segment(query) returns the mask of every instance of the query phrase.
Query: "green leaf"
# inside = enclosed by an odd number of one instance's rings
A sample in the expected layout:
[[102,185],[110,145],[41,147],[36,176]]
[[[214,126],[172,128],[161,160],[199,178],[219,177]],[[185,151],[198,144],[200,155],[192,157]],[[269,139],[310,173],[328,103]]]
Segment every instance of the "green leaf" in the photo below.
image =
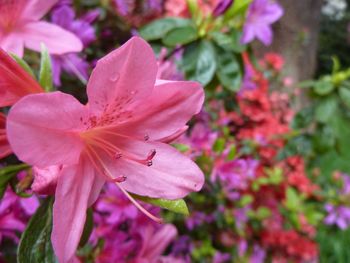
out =
[[11,179],[15,177],[19,171],[27,169],[29,166],[25,164],[22,164],[18,165],[13,165],[5,167],[1,169],[0,170],[0,198],[1,200],[6,190],[7,186]]
[[256,217],[261,220],[265,219],[271,216],[271,210],[269,208],[265,207],[259,207],[257,211],[256,212]]
[[28,64],[21,58],[14,54],[11,54],[11,55],[16,62],[28,73],[35,79],[35,76],[32,70]]
[[224,151],[225,149],[226,140],[223,138],[218,138],[215,142],[213,146],[213,150],[218,153],[220,153]]
[[236,157],[237,151],[237,149],[235,145],[232,145],[230,148],[230,150],[228,154],[227,155],[226,159],[228,160],[232,160]]
[[84,228],[83,233],[80,240],[79,246],[84,246],[88,241],[92,232],[94,224],[93,221],[93,212],[91,208],[90,207],[87,211],[86,221],[85,224]]
[[301,200],[297,192],[292,187],[288,187],[286,193],[286,207],[291,210],[294,211],[299,211],[302,203],[301,204]]
[[220,52],[218,49],[217,54],[217,69],[216,74],[222,86],[231,91],[238,91],[240,88],[241,83],[242,79],[242,74],[240,68],[240,66],[235,55],[229,52]]
[[245,194],[240,198],[239,203],[241,207],[244,207],[250,204],[254,201],[254,197],[252,195],[248,194]]
[[315,116],[316,120],[322,123],[327,123],[334,115],[337,109],[338,105],[337,98],[334,96],[329,96],[319,101],[319,102],[316,107],[315,112]]
[[138,195],[134,194],[131,194],[133,197],[144,202],[163,208],[176,213],[187,215],[189,215],[188,206],[187,208],[186,202],[182,199],[174,200],[170,200],[159,198],[152,198]]
[[340,87],[339,91],[339,95],[342,102],[349,108],[350,108],[350,90],[344,87]]
[[242,52],[246,49],[246,45],[241,45],[240,43],[241,33],[237,31],[233,31],[230,33],[225,33],[227,34],[217,31],[213,31],[210,35],[218,46],[223,49],[227,51],[232,51],[237,53],[241,53]]
[[321,80],[317,82],[316,82],[313,88],[314,92],[318,95],[323,96],[328,94],[332,92],[334,88],[333,82],[325,80]]
[[339,60],[338,57],[334,56],[332,56],[333,67],[332,68],[332,73],[333,75],[340,71],[341,65]]
[[52,75],[52,68],[50,56],[46,47],[42,44],[41,49],[41,60],[39,78],[39,82],[46,92],[49,92],[53,90]]
[[16,175],[16,173],[9,173],[11,174],[7,174],[0,176],[0,199],[2,199],[6,190],[7,186],[11,179],[15,177]]
[[176,28],[181,27],[192,25],[192,21],[188,19],[178,18],[173,17],[169,17],[167,18],[159,19],[152,22],[143,27],[139,30],[141,37],[148,41],[160,39],[164,37],[168,32]]
[[52,220],[52,208],[53,198],[46,198],[33,216],[30,220],[24,233],[22,234],[18,249],[18,263],[55,263],[56,261],[51,242]]
[[195,43],[191,45],[185,49],[184,57],[182,61],[182,67],[185,72],[188,79],[190,80],[199,81],[204,86],[208,84],[212,80],[216,70],[217,66],[215,56],[215,51],[213,46],[209,41],[204,40],[199,43]]
[[314,111],[313,107],[306,107],[299,111],[294,117],[292,121],[291,126],[294,129],[300,129],[307,128],[313,121],[314,115]]
[[197,30],[192,26],[187,26],[185,27],[180,27],[173,29],[166,34],[162,39],[163,44],[170,47],[174,47],[178,45],[182,45],[190,43],[194,41],[198,38]]
[[225,20],[231,19],[233,17],[239,15],[243,15],[246,11],[249,6],[249,4],[253,1],[251,0],[235,0],[234,3],[225,14],[224,16]]

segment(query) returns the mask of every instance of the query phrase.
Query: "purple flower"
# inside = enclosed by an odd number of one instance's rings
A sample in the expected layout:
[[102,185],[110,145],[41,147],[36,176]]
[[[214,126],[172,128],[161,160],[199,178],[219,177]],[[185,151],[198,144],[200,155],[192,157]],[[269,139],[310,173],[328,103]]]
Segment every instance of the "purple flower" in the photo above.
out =
[[[99,12],[95,10],[87,13],[87,14],[79,19],[75,19],[75,12],[70,6],[66,5],[61,5],[53,11],[51,18],[52,22],[73,33],[80,39],[85,47],[92,43],[96,39],[94,27],[90,24],[99,16]],[[62,70],[66,71],[68,73],[77,77],[84,83],[86,83],[88,76],[88,71],[89,65],[83,58],[79,57],[77,53],[72,53],[59,56],[52,56],[53,70],[53,75],[54,83],[59,86],[61,85],[60,78]]]
[[238,208],[233,211],[233,215],[235,220],[236,227],[239,229],[244,229],[244,225],[248,220],[247,212],[250,210],[250,207],[248,206],[243,208]]
[[245,190],[248,186],[249,181],[255,177],[256,170],[258,166],[259,161],[252,159],[236,159],[236,160],[219,163],[215,168],[214,173],[213,171],[214,179],[218,178],[222,185],[226,193],[228,198],[232,200],[236,200],[239,196],[236,191],[241,190]]
[[219,16],[225,13],[229,7],[233,4],[234,1],[232,0],[221,0],[216,6],[213,13],[215,17]]
[[[101,238],[104,244],[96,259],[95,263],[124,262],[164,262],[160,260],[171,260],[168,262],[177,262],[169,258],[160,256],[169,244],[174,239],[177,234],[176,227],[170,224],[160,225],[146,217],[144,214],[137,210],[113,183],[105,185],[104,191],[95,204],[94,221],[96,226],[90,238],[90,243],[96,245]],[[151,214],[159,214],[160,210],[145,204],[144,206],[149,210],[153,209]]]
[[186,219],[186,226],[189,230],[193,230],[196,227],[201,225],[205,223],[210,223],[214,220],[213,217],[202,212],[193,212],[191,216]]
[[166,58],[167,54],[167,50],[166,48],[162,48],[159,55],[158,60],[158,67],[157,78],[167,80],[184,80],[184,76],[183,75],[178,69],[175,62],[176,59],[180,59],[181,55],[178,51],[175,55],[175,59],[168,59]]
[[240,94],[245,91],[257,89],[257,85],[255,81],[254,82],[254,78],[256,75],[254,69],[249,65],[245,64],[244,67],[244,75],[240,90]]
[[248,14],[246,22],[243,29],[243,35],[241,41],[244,45],[252,41],[256,38],[260,40],[264,44],[269,46],[272,42],[273,33],[270,25],[280,19],[283,14],[283,8],[278,4],[269,0],[254,0],[250,6],[248,10]]
[[[140,10],[137,10],[138,15],[141,16],[146,16],[151,14],[160,13],[162,10],[163,4],[163,0],[144,0],[146,1],[142,1],[142,5]],[[132,15],[134,11],[135,12],[137,8],[139,3],[135,0],[114,0],[114,3],[116,7],[118,13],[123,16],[127,16]]]
[[350,222],[350,208],[345,206],[339,205],[341,206],[336,206],[329,204],[325,204],[325,209],[328,213],[328,214],[324,220],[324,223],[328,225],[337,225],[340,229],[344,230],[349,226]]
[[230,262],[231,258],[231,255],[228,253],[224,253],[216,252],[213,259],[213,263],[221,263]]
[[35,211],[39,204],[38,200],[35,196],[28,198],[19,198],[16,194],[12,192],[11,188],[8,188],[5,193],[3,197],[0,201],[0,244],[4,237],[9,238],[18,243],[19,239],[16,233],[21,232],[25,229],[25,225],[30,217]]
[[261,263],[265,262],[266,252],[258,245],[254,245],[252,254],[251,255],[249,262],[252,263]]
[[82,83],[86,83],[88,78],[88,73],[89,63],[87,62],[77,54],[75,53],[70,53],[72,54],[67,54],[59,56],[52,56],[53,78],[55,85],[60,86],[61,84],[61,79],[60,81],[61,74],[63,70],[66,72],[79,78],[79,79]]

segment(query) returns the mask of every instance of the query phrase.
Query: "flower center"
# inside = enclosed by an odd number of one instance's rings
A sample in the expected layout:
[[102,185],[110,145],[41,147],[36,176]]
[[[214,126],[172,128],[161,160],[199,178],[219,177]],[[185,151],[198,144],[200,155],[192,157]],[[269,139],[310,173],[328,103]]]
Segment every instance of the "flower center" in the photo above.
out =
[[117,141],[122,139],[122,136],[111,131],[105,128],[95,128],[87,131],[81,134],[81,136],[85,143],[88,154],[90,156],[91,162],[95,163],[95,168],[102,174],[106,176],[108,180],[122,182],[120,181],[124,181],[128,178],[123,175],[116,177],[109,171],[107,166],[101,157],[99,153],[106,154],[110,158],[114,160],[118,160],[124,158],[130,161],[138,163],[144,165],[149,166],[153,166],[153,160],[156,154],[156,150],[152,149],[142,157],[136,155],[123,150],[113,143],[113,141]]

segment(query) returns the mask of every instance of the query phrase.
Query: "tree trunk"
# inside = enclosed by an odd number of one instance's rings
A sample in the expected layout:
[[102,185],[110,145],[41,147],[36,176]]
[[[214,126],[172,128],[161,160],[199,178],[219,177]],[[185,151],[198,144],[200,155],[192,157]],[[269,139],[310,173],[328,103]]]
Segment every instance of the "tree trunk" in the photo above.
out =
[[320,24],[321,8],[324,0],[279,0],[279,3],[284,7],[284,15],[281,20],[274,25],[274,41],[272,45],[268,47],[265,47],[257,43],[254,47],[256,54],[260,56],[268,51],[272,51],[282,54],[286,61],[285,72],[297,82],[312,78],[316,68],[316,60],[318,44],[318,37]]

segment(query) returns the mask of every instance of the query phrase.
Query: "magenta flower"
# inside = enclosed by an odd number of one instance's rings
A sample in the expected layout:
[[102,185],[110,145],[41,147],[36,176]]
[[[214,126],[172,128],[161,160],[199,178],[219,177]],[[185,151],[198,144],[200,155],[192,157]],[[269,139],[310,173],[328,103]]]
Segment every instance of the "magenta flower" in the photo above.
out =
[[248,10],[248,15],[243,30],[243,35],[241,41],[244,45],[252,41],[256,38],[260,40],[264,45],[270,45],[272,41],[273,33],[270,25],[280,19],[283,14],[283,10],[281,6],[275,2],[270,0],[254,0],[250,6]]
[[[84,47],[86,47],[96,39],[94,27],[90,24],[99,17],[99,13],[97,10],[89,12],[84,16],[78,19],[77,19],[74,11],[69,5],[63,5],[53,10],[51,18],[53,23],[71,32],[77,36],[82,42]],[[89,63],[85,59],[81,57],[76,53],[69,53],[71,54],[57,55],[52,56],[53,72],[53,78],[55,85],[60,86],[61,84],[60,75],[63,70],[72,75],[76,76],[84,83],[86,83],[88,76]]]
[[149,224],[142,228],[141,232],[142,240],[142,246],[140,250],[137,258],[135,262],[145,263],[150,262],[158,262],[160,257],[171,241],[175,238],[177,234],[177,230],[174,225],[168,224],[161,226],[163,227],[157,228]]
[[203,90],[197,82],[175,82],[156,80],[157,70],[157,63],[151,47],[142,39],[135,37],[121,47],[98,61],[87,86],[87,90],[89,101],[88,105],[83,105],[70,95],[59,92],[31,95],[27,96],[14,105],[10,111],[7,124],[8,139],[16,155],[24,162],[40,167],[62,165],[63,169],[58,176],[53,214],[53,225],[52,240],[54,249],[60,263],[69,262],[73,257],[83,231],[87,207],[94,203],[105,181],[113,181],[127,197],[141,209],[139,205],[127,192],[155,198],[177,199],[186,196],[189,192],[200,190],[204,182],[203,174],[196,164],[173,148],[166,144],[178,136],[190,118],[201,110],[204,98]]
[[21,232],[25,229],[25,225],[29,218],[35,211],[39,205],[38,199],[34,196],[27,198],[20,198],[8,187],[3,197],[0,201],[0,244],[4,236],[5,237],[9,238],[18,243],[19,239],[17,233]]
[[59,0],[0,0],[0,46],[7,51],[22,57],[24,48],[25,47],[39,52],[41,48],[41,43],[45,44],[51,54],[62,54],[70,52],[78,52],[82,50],[82,43],[75,35],[65,30],[58,26],[40,20]]

